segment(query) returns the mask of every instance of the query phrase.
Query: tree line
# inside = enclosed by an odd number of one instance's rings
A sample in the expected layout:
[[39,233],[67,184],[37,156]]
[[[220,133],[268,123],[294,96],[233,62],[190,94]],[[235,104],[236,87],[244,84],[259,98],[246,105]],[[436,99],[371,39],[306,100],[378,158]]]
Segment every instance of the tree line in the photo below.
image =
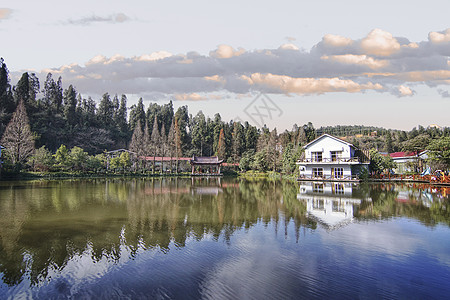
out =
[[[303,146],[322,134],[327,133],[343,138],[362,149],[372,149],[383,152],[433,150],[435,160],[444,168],[450,165],[448,149],[450,128],[427,127],[419,126],[408,132],[367,126],[332,126],[316,128],[310,122],[300,126],[294,124],[293,128],[280,133],[275,128],[271,130],[265,126],[261,129],[246,122],[223,121],[219,113],[212,117],[206,116],[200,111],[194,115],[190,114],[187,106],[180,106],[175,112],[172,101],[165,104],[151,103],[146,108],[141,97],[136,105],[128,107],[126,95],[111,95],[107,92],[97,101],[89,97],[83,97],[71,84],[63,90],[61,77],[55,78],[49,72],[42,86],[34,73],[24,72],[15,86],[10,85],[9,71],[4,60],[0,60],[0,142],[6,149],[5,160],[17,169],[78,170],[94,170],[105,164],[105,158],[100,156],[103,152],[118,149],[128,149],[139,156],[153,157],[158,156],[183,157],[200,156],[217,156],[229,163],[239,163],[240,170],[279,171],[290,174],[295,171],[295,163],[302,153]],[[130,167],[126,157],[113,162],[123,169]],[[68,152],[64,163],[58,155],[63,145]],[[84,159],[85,164],[79,163]]]

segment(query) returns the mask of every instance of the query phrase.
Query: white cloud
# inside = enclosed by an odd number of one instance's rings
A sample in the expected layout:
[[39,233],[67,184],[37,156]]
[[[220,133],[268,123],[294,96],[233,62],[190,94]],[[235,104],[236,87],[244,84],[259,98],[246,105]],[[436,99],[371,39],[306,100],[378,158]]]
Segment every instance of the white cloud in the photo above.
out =
[[368,35],[368,36],[361,41],[361,46],[364,51],[370,55],[383,56],[389,56],[394,53],[400,51],[400,45],[396,38],[393,37],[391,33],[384,31],[380,29],[373,29]]
[[278,48],[280,49],[287,50],[299,50],[299,48],[295,45],[291,43],[287,43],[282,45]]
[[447,30],[440,32],[430,32],[429,35],[429,39],[432,43],[436,43],[438,44],[442,43],[446,43],[450,42],[450,28],[447,29]]
[[212,57],[219,58],[230,58],[234,56],[238,56],[243,54],[244,52],[245,54],[245,49],[241,48],[240,48],[237,50],[236,50],[232,47],[231,46],[222,44],[221,46],[220,44],[216,50],[210,52],[210,56]]
[[176,100],[187,101],[199,101],[206,100],[209,98],[200,95],[196,93],[192,93],[188,94],[175,94],[174,96]]
[[411,96],[415,93],[408,87],[403,85],[398,86],[399,94],[401,96]]
[[354,42],[349,38],[348,38],[338,35],[326,34],[322,39],[324,43],[330,46],[335,47],[339,47],[348,46],[352,44]]
[[166,58],[172,56],[172,54],[166,51],[157,51],[159,52],[155,52],[148,54],[143,55],[135,58],[136,60],[143,61],[153,61]]
[[345,55],[344,55],[323,56],[322,59],[329,60],[331,60],[345,64],[350,64],[361,65],[366,66],[372,69],[376,69],[384,67],[388,65],[388,61],[386,60],[381,60],[375,59],[366,55],[359,55],[347,54]]
[[293,78],[288,76],[284,76],[269,74],[254,73],[249,77],[243,77],[252,85],[257,85],[270,88],[270,91],[276,91],[285,93],[308,94],[322,94],[328,92],[348,92],[352,93],[370,89],[377,90],[384,89],[380,84],[374,84],[370,82],[365,84],[359,84],[349,79],[329,78]]
[[0,8],[0,21],[6,19],[8,19],[12,14],[12,10],[8,8]]

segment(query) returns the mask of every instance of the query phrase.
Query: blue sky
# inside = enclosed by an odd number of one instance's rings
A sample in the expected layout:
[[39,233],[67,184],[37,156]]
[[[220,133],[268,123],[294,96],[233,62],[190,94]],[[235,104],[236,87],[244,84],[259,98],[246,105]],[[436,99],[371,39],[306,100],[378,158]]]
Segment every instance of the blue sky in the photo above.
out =
[[[49,71],[55,77],[62,76],[64,87],[72,83],[82,95],[99,99],[104,92],[127,94],[130,106],[143,96],[145,105],[154,100],[163,103],[172,98],[175,107],[186,104],[193,115],[200,109],[209,116],[219,111],[224,119],[248,120],[256,125],[267,124],[270,128],[289,129],[295,123],[300,125],[311,121],[317,127],[324,125],[372,125],[409,130],[414,126],[434,124],[449,126],[450,97],[450,25],[448,21],[449,1],[286,1],[165,1],[161,2],[139,1],[75,1],[17,1],[0,4],[0,32],[2,39],[0,54],[8,65],[14,85],[24,71],[33,71],[43,80]],[[263,92],[271,99],[269,104],[255,98]],[[264,118],[252,118],[257,110]],[[274,108],[272,115],[267,109],[268,105]]]

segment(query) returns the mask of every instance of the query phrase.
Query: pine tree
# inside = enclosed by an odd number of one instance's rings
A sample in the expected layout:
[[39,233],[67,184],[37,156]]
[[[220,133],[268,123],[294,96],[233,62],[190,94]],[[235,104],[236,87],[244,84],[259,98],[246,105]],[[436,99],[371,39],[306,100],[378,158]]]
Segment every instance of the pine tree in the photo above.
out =
[[77,122],[76,110],[77,100],[77,93],[73,86],[71,84],[64,92],[64,115],[67,122],[70,126],[74,126]]
[[1,143],[6,149],[6,151],[12,163],[16,168],[20,168],[27,159],[29,157],[34,153],[34,141],[24,103],[24,101],[20,101],[3,135]]

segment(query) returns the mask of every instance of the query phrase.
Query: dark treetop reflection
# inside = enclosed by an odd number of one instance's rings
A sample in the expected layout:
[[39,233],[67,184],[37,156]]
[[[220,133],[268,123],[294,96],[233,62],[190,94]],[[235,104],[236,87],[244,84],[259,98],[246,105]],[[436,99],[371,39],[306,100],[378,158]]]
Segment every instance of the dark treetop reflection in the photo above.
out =
[[[432,254],[434,266],[432,272],[440,272],[444,278],[449,275],[450,257],[442,254],[450,249],[448,239],[450,219],[447,209],[449,200],[445,190],[434,190],[430,187],[414,187],[387,185],[372,185],[300,184],[284,181],[271,181],[225,180],[216,178],[174,179],[136,179],[12,182],[0,182],[0,269],[4,283],[0,291],[0,297],[24,295],[49,298],[74,296],[176,298],[183,297],[226,298],[248,295],[229,288],[240,284],[222,278],[220,287],[211,283],[211,274],[222,274],[215,263],[229,256],[236,262],[243,260],[244,264],[228,265],[227,272],[236,273],[251,258],[245,259],[247,243],[264,240],[253,254],[258,257],[257,266],[247,265],[253,277],[241,280],[256,290],[262,285],[277,284],[282,290],[275,288],[264,297],[326,297],[328,289],[317,284],[327,282],[333,288],[333,271],[329,270],[321,275],[318,265],[316,283],[306,280],[310,275],[296,269],[303,265],[304,254],[315,255],[336,267],[340,264],[330,259],[329,252],[323,250],[335,246],[334,251],[352,252],[354,248],[366,250],[361,244],[364,233],[369,233],[378,244],[381,253],[371,253],[375,248],[370,245],[368,253],[377,257],[383,254],[398,255],[394,250],[385,248],[380,240],[393,238],[377,235],[376,228],[388,233],[403,226],[404,220],[411,220],[419,232],[433,230],[435,236],[447,238],[436,243],[437,251]],[[373,286],[369,283],[370,276],[378,276],[380,270],[374,270],[361,285],[368,287],[364,293],[359,290],[341,290],[341,297],[358,295],[375,296],[405,296],[403,282],[394,289],[375,288],[383,281],[374,281]],[[347,269],[351,262],[340,270],[351,280],[353,270]],[[288,278],[283,284],[274,281],[270,274]],[[433,296],[426,289],[415,295]],[[282,260],[279,267],[272,265],[271,261]],[[394,222],[395,226],[384,228],[387,222]],[[424,276],[416,280],[424,280],[429,273],[423,272]],[[269,238],[267,229],[276,235]],[[389,263],[381,260],[380,265]],[[382,220],[374,224],[372,220]]]

